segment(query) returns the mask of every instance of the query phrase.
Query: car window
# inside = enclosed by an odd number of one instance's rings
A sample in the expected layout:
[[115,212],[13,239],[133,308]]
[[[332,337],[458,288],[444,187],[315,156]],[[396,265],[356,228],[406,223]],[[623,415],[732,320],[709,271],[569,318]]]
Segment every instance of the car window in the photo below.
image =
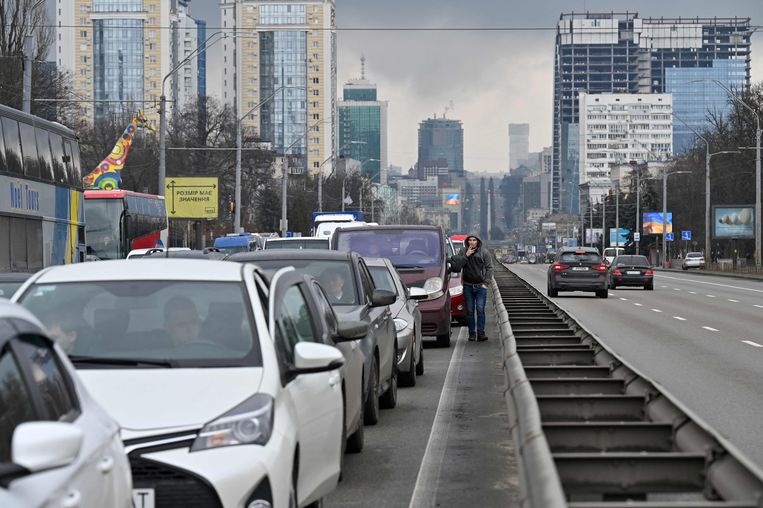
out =
[[29,390],[21,374],[18,364],[8,348],[0,352],[0,408],[3,408],[0,412],[0,463],[11,462],[11,438],[16,427],[22,423],[34,420],[35,416]]
[[443,242],[440,233],[434,230],[410,230],[380,229],[372,231],[357,231],[344,229],[337,232],[337,251],[354,251],[365,257],[382,257],[390,259],[395,266],[435,266],[442,264],[443,254]]
[[329,334],[334,335],[337,333],[338,323],[335,313],[325,293],[319,284],[314,282],[314,290],[316,297],[316,303],[320,312],[323,316],[327,325]]
[[18,288],[20,288],[23,282],[0,282],[0,297],[10,299]]
[[565,252],[560,255],[559,260],[560,263],[601,263],[601,257],[597,254],[590,252],[579,253],[573,252]]
[[687,257],[692,258],[698,258],[702,257],[702,254],[700,253],[689,253],[688,252]]
[[278,337],[284,359],[289,365],[294,365],[294,348],[298,342],[317,342],[316,332],[313,327],[313,317],[302,293],[297,285],[293,285],[285,291],[276,320],[279,332]]
[[375,288],[375,285],[373,281],[373,278],[369,272],[367,267],[363,261],[361,260],[359,265],[359,269],[362,283],[364,290],[366,300],[367,301],[363,303],[370,303],[370,299],[372,295]]
[[398,294],[397,289],[391,274],[386,266],[370,266],[368,268],[371,274],[375,287],[379,289],[390,291],[397,295]]
[[633,266],[646,267],[650,266],[648,260],[643,256],[619,256],[615,262],[615,266],[626,266],[624,265]]
[[72,421],[79,412],[79,405],[70,380],[58,360],[54,351],[43,338],[34,336],[26,336],[17,342],[18,351],[24,362],[30,370],[31,377],[36,384],[36,390],[39,394],[48,419],[56,421]]
[[310,275],[318,280],[332,304],[337,305],[358,305],[355,281],[349,261],[316,260],[306,259],[256,259],[255,263],[264,270],[273,271],[286,266],[291,266],[299,273]]
[[241,282],[152,281],[135,281],[82,282],[34,285],[21,297],[20,302],[41,319],[61,347],[70,355],[94,358],[146,359],[167,362],[173,367],[262,366],[262,360],[256,329],[252,326],[247,294]]

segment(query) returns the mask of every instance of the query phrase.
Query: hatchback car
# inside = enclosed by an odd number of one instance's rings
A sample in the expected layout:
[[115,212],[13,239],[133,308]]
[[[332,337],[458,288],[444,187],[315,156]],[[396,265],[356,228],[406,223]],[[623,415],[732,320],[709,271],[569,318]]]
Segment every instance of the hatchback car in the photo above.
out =
[[3,508],[80,506],[91,507],[102,506],[132,508],[132,484],[129,465],[116,423],[87,392],[65,354],[50,338],[40,322],[25,308],[9,302],[0,302],[0,428],[0,504]]
[[705,268],[705,261],[703,253],[699,252],[689,252],[683,260],[682,263],[682,269],[687,270],[690,268]]
[[37,273],[13,296],[52,328],[61,329],[70,358],[89,391],[118,421],[132,470],[135,502],[140,507],[190,505],[233,507],[250,506],[302,506],[315,503],[335,488],[340,474],[343,431],[341,381],[342,354],[335,348],[321,343],[311,324],[311,309],[300,286],[304,278],[290,269],[276,275],[268,286],[253,266],[217,261],[147,259],[140,262],[126,260],[52,267]]
[[647,290],[654,290],[654,274],[648,260],[645,256],[637,255],[620,255],[614,259],[609,267],[608,272],[609,288],[614,289],[619,286],[640,286]]
[[556,297],[560,291],[584,291],[595,292],[599,298],[608,298],[607,279],[607,268],[597,250],[591,247],[579,247],[577,248],[564,248],[558,253],[554,263],[549,266],[547,274],[547,296]]
[[385,258],[364,258],[377,288],[388,290],[396,295],[396,300],[390,306],[397,334],[397,366],[399,373],[400,383],[404,386],[415,386],[417,375],[424,374],[424,361],[421,331],[421,314],[417,305],[416,296],[425,297],[427,293],[421,288],[406,288],[391,262]]

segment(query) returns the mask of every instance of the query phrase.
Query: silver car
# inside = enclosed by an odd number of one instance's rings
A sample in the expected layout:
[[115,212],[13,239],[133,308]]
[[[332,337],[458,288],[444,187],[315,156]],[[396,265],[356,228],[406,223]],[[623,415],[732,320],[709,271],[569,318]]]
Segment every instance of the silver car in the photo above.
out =
[[[393,292],[396,296],[395,302],[389,306],[393,317],[397,334],[397,361],[399,381],[402,386],[414,386],[416,382],[416,376],[424,373],[424,364],[421,331],[421,314],[416,302],[402,282],[395,268],[387,258],[364,258],[377,288]],[[422,288],[411,288],[412,292]]]
[[682,263],[682,269],[687,270],[690,268],[704,268],[705,264],[704,255],[700,252],[688,252]]

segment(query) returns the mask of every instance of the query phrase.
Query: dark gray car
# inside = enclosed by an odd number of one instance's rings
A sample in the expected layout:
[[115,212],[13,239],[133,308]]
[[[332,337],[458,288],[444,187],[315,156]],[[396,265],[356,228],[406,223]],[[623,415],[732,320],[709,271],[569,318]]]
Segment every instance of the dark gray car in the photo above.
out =
[[607,266],[596,248],[588,247],[577,247],[575,248],[564,248],[559,251],[553,264],[548,267],[547,288],[548,296],[555,297],[561,291],[586,291],[595,292],[599,298],[608,298]]

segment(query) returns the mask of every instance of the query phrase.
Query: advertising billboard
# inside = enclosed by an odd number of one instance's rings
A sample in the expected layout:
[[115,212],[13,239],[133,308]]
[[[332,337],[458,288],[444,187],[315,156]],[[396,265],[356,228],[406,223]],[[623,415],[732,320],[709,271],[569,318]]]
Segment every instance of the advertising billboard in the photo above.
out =
[[667,226],[666,231],[663,230],[663,219],[662,212],[643,212],[643,224],[642,233],[646,235],[655,234],[662,234],[665,232],[673,232],[672,223],[672,213],[666,213],[666,218]]
[[724,207],[718,206],[713,208],[713,236],[718,239],[731,238],[755,238],[754,207],[750,206],[742,206]]
[[460,194],[456,193],[447,193],[449,194],[445,194],[444,203],[446,205],[460,205],[461,203]]
[[630,233],[630,229],[620,228],[619,231],[619,238],[615,238],[618,236],[616,235],[617,229],[615,228],[609,228],[609,246],[622,246],[626,245],[627,241],[627,235]]

